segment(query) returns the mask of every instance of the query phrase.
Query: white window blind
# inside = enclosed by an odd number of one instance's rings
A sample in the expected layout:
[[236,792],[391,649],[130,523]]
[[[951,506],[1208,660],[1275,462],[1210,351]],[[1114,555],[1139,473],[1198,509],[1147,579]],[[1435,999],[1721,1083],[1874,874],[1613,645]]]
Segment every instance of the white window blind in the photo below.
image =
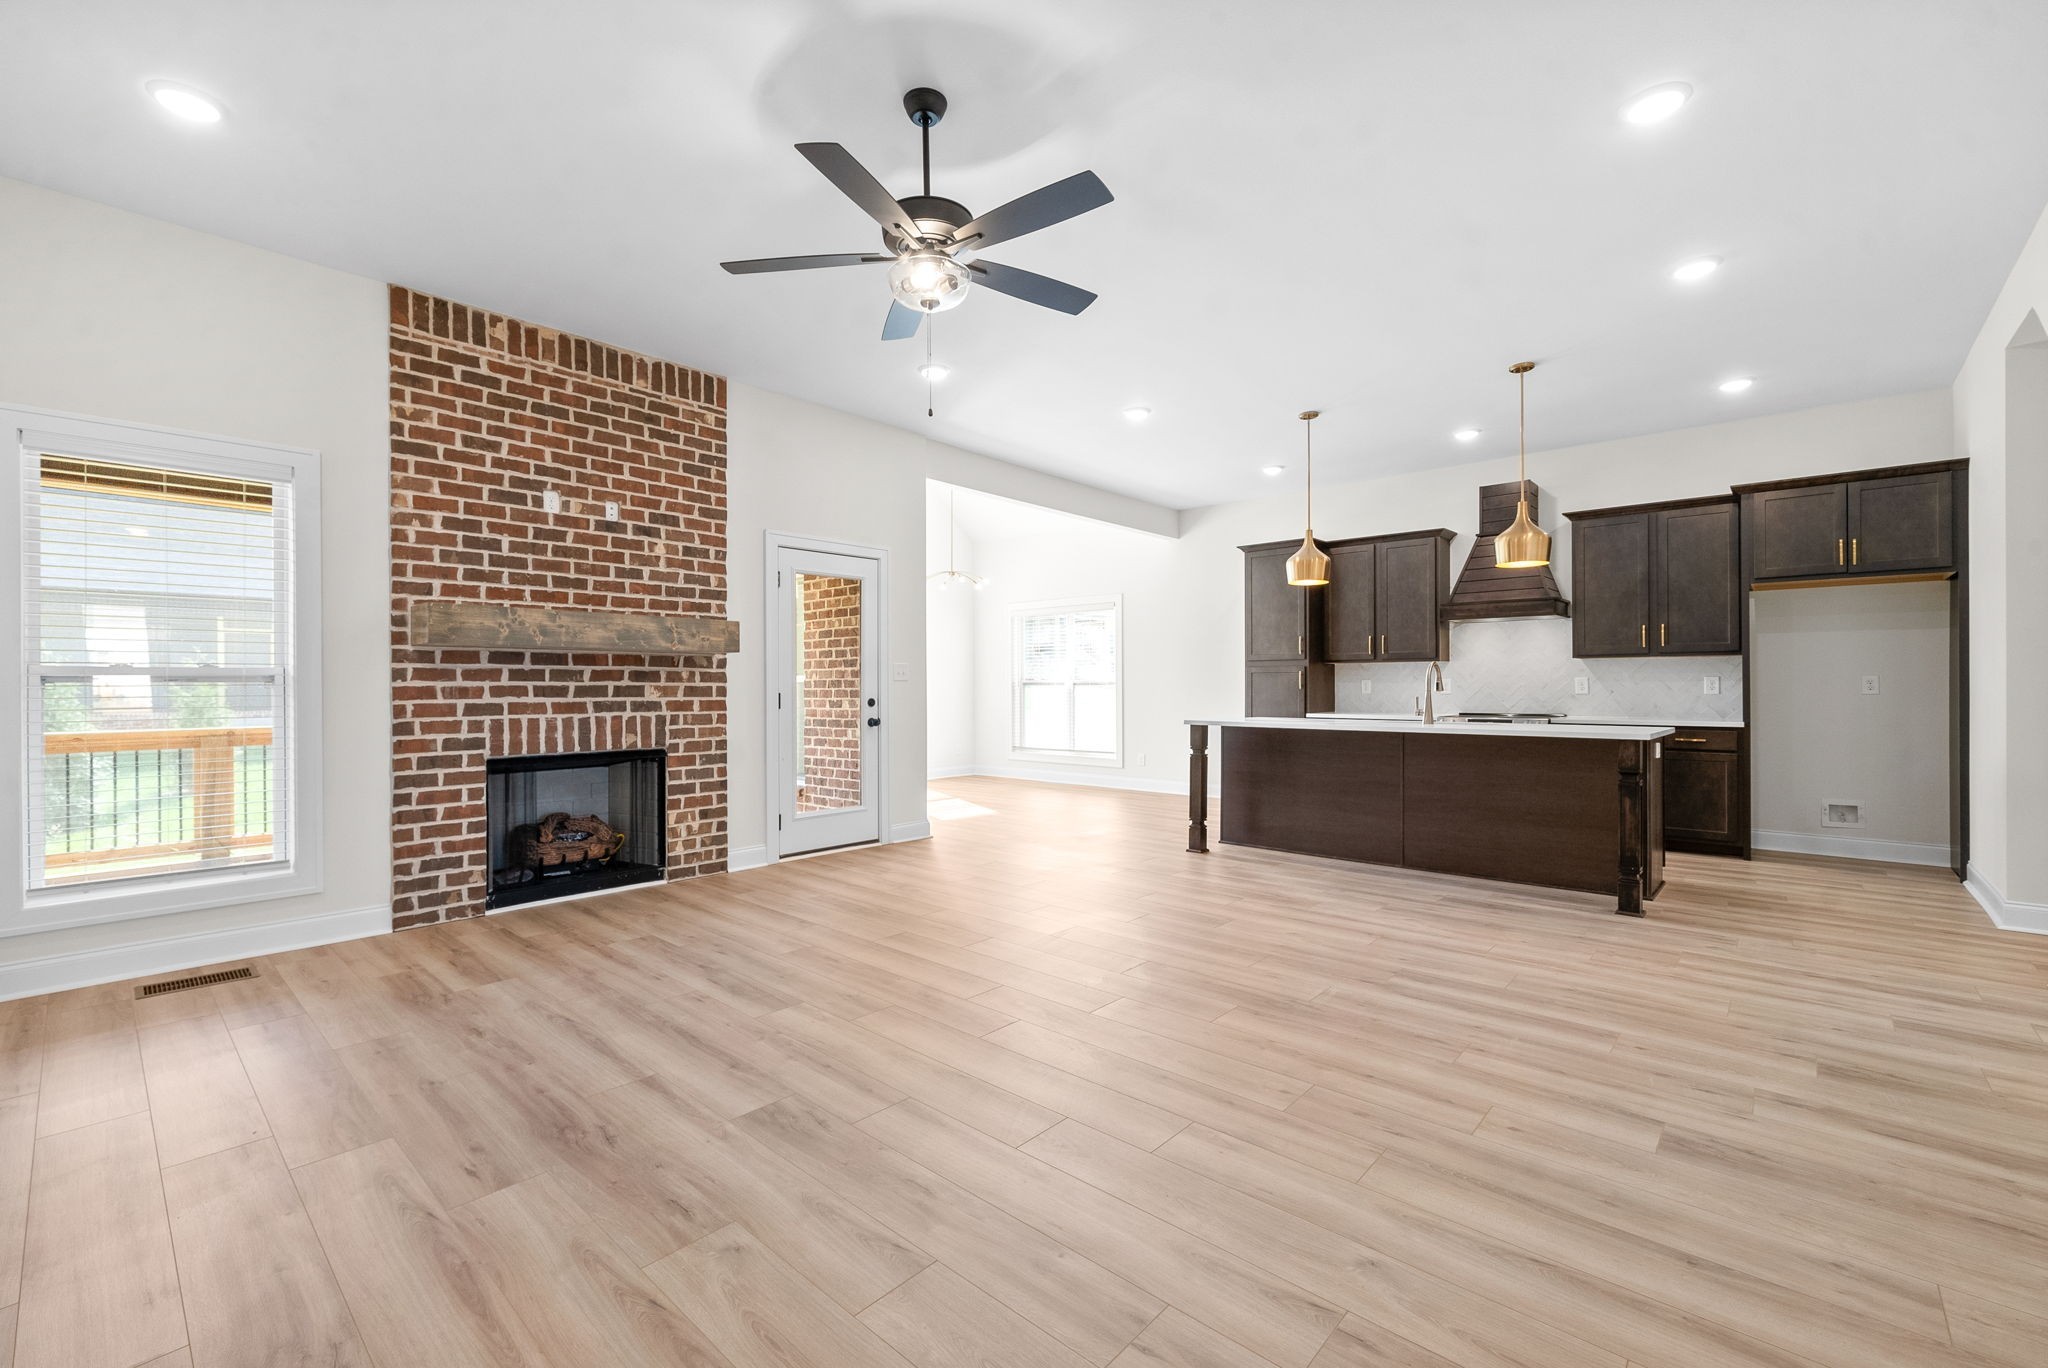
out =
[[1084,759],[1098,763],[1116,763],[1120,752],[1119,606],[1114,600],[1021,606],[1013,610],[1013,749],[1054,758]]
[[287,864],[292,854],[293,499],[289,473],[270,479],[214,467],[202,460],[132,463],[27,446],[23,450],[22,602],[28,886],[31,890]]

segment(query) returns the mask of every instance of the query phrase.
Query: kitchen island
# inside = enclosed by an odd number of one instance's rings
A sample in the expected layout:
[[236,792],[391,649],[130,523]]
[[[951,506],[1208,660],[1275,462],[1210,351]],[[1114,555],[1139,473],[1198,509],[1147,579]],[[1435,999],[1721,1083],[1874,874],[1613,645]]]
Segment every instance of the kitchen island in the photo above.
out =
[[1209,732],[1221,729],[1221,842],[1225,843],[1520,883],[1614,894],[1618,913],[1640,916],[1662,886],[1661,743],[1672,727],[1556,724],[1426,723],[1420,719],[1316,718],[1190,719],[1189,851],[1207,852]]

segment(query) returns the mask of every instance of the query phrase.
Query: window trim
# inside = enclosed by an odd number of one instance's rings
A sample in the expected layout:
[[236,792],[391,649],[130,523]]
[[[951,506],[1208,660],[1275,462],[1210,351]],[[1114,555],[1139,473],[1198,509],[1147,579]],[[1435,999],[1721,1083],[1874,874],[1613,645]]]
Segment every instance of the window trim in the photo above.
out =
[[15,915],[0,920],[1,937],[315,894],[322,890],[322,688],[320,458],[316,451],[17,406],[0,406],[0,437],[12,457],[8,477],[20,487],[29,453],[53,446],[82,456],[129,462],[158,462],[291,485],[290,639],[283,664],[289,827],[286,860],[241,868],[172,872],[94,883],[29,890],[27,730],[31,663],[24,652],[23,560],[27,509],[0,519],[0,563],[14,572],[12,589],[0,593],[0,637],[12,654],[12,687],[0,689],[0,765],[21,777],[0,788],[0,874],[16,901]]
[[[1013,603],[1009,605],[1009,753],[1010,759],[1109,768],[1124,767],[1124,702],[1125,661],[1121,594],[1109,594]],[[1114,705],[1115,749],[1109,754],[1069,750],[1028,748],[1021,745],[1021,672],[1019,628],[1022,619],[1055,611],[1068,612],[1106,609],[1111,613],[1113,646],[1115,654]]]

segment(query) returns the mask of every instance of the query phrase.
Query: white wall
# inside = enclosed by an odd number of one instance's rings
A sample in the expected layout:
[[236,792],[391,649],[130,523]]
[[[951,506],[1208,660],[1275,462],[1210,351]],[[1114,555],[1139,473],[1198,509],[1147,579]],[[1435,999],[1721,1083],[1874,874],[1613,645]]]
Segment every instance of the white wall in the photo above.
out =
[[[1777,590],[1751,596],[1751,664],[1756,700],[1749,719],[1753,746],[1753,825],[1761,848],[1944,865],[1950,862],[1948,705],[1949,701],[1950,587],[1946,582]],[[1829,828],[1820,817],[1828,802],[1860,803],[1865,825],[1858,829]],[[1876,676],[1879,693],[1863,692],[1864,677]]]
[[[2038,588],[2040,566],[2048,552],[2039,511],[2048,499],[2048,435],[2026,427],[2009,433],[2009,406],[2027,406],[2032,393],[2008,393],[2015,370],[2022,384],[2039,382],[2038,354],[2029,349],[2043,338],[2042,321],[2048,319],[2048,213],[2036,226],[1965,359],[1952,390],[1956,450],[1970,459],[1972,650],[1971,703],[1972,887],[1994,912],[2009,905],[2008,923],[2048,931],[2048,706],[2048,610]],[[2015,357],[2014,342],[2027,351]]]
[[977,591],[960,582],[945,583],[929,581],[929,574],[950,566],[966,573],[976,573],[975,542],[949,520],[952,486],[928,481],[925,559],[927,631],[927,772],[933,777],[972,772],[975,756],[975,659],[976,600],[989,591]]
[[[1269,498],[1184,512],[1180,538],[1166,541],[1081,525],[1069,538],[980,543],[977,564],[997,582],[983,597],[978,676],[977,765],[986,773],[1014,766],[1007,753],[1007,636],[989,624],[1010,602],[1120,592],[1125,600],[1125,766],[1113,775],[1074,765],[1063,773],[1088,783],[1111,779],[1165,790],[1185,785],[1186,717],[1242,714],[1242,558],[1236,546],[1299,535],[1299,486]],[[1563,511],[1727,492],[1732,484],[1948,458],[1952,434],[1948,391],[1930,391],[1530,455],[1530,479],[1546,493],[1542,521],[1553,534],[1558,583],[1570,585],[1571,535]],[[1446,526],[1461,531],[1450,558],[1461,567],[1477,525],[1479,486],[1514,478],[1512,457],[1426,472],[1317,488],[1317,531],[1330,538]],[[1530,670],[1565,677],[1572,671],[1568,632],[1552,632],[1532,649]],[[1451,670],[1457,670],[1459,637],[1454,637]]]
[[[361,857],[384,846],[389,818],[387,299],[381,284],[27,185],[0,181],[0,402],[316,450],[322,455],[324,800],[317,812],[325,854],[325,885],[320,894],[0,939],[0,996],[31,980],[28,962],[73,955],[37,972],[92,975],[96,952],[173,938],[236,932],[289,939],[299,919],[323,918],[307,935],[317,939],[352,912],[388,918],[389,862]],[[129,973],[238,952],[222,941],[196,940],[164,947]],[[19,774],[18,738],[0,738],[0,772]],[[21,678],[15,643],[1,643],[11,680]],[[11,518],[19,507],[10,477],[4,504]]]
[[928,831],[925,809],[928,734],[926,588],[928,478],[1130,526],[1171,527],[1174,515],[1168,510],[928,441],[918,434],[735,382],[729,386],[729,615],[741,621],[741,650],[729,656],[728,811],[734,860],[742,865],[758,862],[767,846],[763,541],[767,530],[879,546],[891,553],[887,660],[908,676],[887,684],[888,836],[906,840]]

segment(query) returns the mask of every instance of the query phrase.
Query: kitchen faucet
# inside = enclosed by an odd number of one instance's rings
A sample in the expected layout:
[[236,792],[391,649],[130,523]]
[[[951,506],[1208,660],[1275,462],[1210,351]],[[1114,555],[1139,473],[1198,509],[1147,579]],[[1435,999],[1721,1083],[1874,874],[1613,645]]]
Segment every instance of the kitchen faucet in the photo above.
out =
[[1433,698],[1433,692],[1444,692],[1445,686],[1440,662],[1433,659],[1425,671],[1424,692],[1418,701],[1417,710],[1425,725],[1435,725],[1436,719]]

